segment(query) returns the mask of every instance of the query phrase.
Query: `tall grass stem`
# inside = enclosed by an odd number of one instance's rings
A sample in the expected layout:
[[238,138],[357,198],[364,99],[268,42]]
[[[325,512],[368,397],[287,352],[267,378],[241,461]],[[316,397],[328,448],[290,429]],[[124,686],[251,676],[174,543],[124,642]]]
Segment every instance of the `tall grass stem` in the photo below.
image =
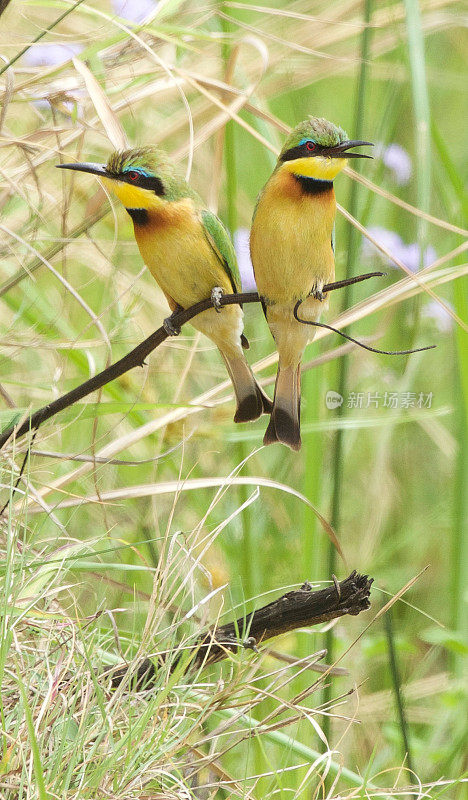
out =
[[[365,101],[368,73],[367,68],[370,50],[371,34],[370,24],[372,7],[372,0],[365,0],[364,9],[364,27],[361,35],[360,64],[356,93],[354,121],[352,138],[362,139],[364,128]],[[339,531],[341,520],[342,489],[344,466],[343,462],[344,430],[339,427],[335,436],[332,467],[333,477],[331,509],[331,523],[334,529]],[[348,231],[346,277],[350,277],[353,273],[359,240],[358,232],[350,225]],[[338,393],[344,396],[348,373],[348,357],[344,356],[340,362],[338,380]],[[349,211],[353,216],[357,216],[359,185],[352,181],[349,199]],[[336,550],[330,542],[328,550],[327,578],[336,570]],[[333,663],[334,653],[334,637],[333,628],[327,631],[325,646],[327,650],[329,663]],[[330,703],[333,692],[333,681],[330,679],[324,689],[322,701],[326,704]],[[343,309],[348,308],[352,302],[352,290],[348,285],[343,294]],[[330,717],[325,717],[324,722],[324,732],[328,741],[330,734]],[[343,403],[336,411],[339,418],[347,412]]]
[[406,766],[413,772],[413,761],[410,749],[408,724],[405,711],[401,685],[400,673],[398,665],[394,636],[392,616],[392,610],[390,607],[384,616],[384,625],[387,644],[389,669],[399,722],[399,727],[401,735],[403,752]]

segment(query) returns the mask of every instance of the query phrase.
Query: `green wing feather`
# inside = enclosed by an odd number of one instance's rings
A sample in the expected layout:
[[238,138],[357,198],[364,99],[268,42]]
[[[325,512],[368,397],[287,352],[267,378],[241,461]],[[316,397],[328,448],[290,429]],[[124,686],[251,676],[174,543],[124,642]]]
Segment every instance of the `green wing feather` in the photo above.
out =
[[234,293],[241,291],[241,280],[234,247],[228,233],[219,219],[215,214],[205,209],[201,211],[202,224],[206,238],[220,261],[231,282]]

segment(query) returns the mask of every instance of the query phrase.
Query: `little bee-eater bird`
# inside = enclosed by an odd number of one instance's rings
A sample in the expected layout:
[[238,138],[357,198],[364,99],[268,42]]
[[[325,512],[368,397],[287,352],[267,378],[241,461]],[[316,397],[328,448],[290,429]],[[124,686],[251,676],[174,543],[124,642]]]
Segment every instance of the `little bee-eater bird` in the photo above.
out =
[[334,226],[336,207],[333,180],[346,165],[348,158],[371,157],[348,151],[352,148],[373,143],[350,140],[341,128],[321,118],[310,117],[295,128],[286,140],[273,173],[260,195],[255,209],[250,240],[251,255],[258,291],[262,300],[264,312],[276,344],[279,358],[273,408],[263,443],[282,442],[294,450],[300,450],[300,369],[304,350],[315,329],[298,321],[294,317],[295,304],[301,300],[300,315],[305,319],[317,322],[324,306],[323,285],[334,280]]
[[[62,168],[90,173],[99,177],[105,186],[113,192],[122,203],[133,221],[135,236],[142,258],[165,295],[171,311],[188,307],[201,300],[212,297],[214,308],[203,312],[192,320],[192,324],[211,339],[218,347],[232,381],[237,402],[234,421],[244,422],[258,418],[262,413],[271,411],[272,403],[258,385],[242,351],[249,345],[243,333],[243,312],[239,305],[226,306],[222,310],[216,305],[221,293],[241,292],[241,284],[235,252],[229,236],[218,217],[207,209],[200,198],[177,171],[176,166],[164,152],[152,147],[112,153],[106,164],[76,163],[56,165]],[[167,332],[174,336],[179,333],[167,318],[164,322]]]

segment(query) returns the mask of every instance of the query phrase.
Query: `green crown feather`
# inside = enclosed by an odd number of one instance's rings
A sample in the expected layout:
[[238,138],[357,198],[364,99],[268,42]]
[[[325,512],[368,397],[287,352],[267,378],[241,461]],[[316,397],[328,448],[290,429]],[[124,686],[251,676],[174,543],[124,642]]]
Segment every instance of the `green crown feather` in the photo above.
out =
[[333,147],[348,139],[348,135],[341,127],[337,126],[323,118],[319,118],[312,116],[298,124],[291,132],[287,138],[280,153],[280,157],[289,150],[300,145],[303,140],[308,139],[323,147]]

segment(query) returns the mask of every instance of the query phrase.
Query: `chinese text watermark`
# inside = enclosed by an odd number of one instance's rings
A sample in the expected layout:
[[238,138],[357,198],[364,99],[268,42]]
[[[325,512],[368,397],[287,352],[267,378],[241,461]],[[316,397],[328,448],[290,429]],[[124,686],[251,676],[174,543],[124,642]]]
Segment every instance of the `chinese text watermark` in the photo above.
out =
[[325,403],[327,408],[331,410],[343,406],[350,409],[389,408],[389,409],[428,408],[432,408],[433,392],[390,391],[378,392],[350,391],[344,396],[332,390],[328,390],[325,397]]

